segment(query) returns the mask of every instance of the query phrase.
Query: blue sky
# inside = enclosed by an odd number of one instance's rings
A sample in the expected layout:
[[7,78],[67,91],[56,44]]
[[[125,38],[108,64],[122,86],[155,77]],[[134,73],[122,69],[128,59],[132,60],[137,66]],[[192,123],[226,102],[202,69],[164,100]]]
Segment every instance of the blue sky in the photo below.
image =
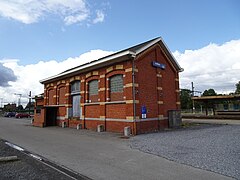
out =
[[128,1],[110,0],[99,1],[89,0],[30,0],[26,1],[12,0],[0,0],[0,99],[4,102],[17,102],[18,98],[14,93],[23,94],[22,98],[27,102],[27,95],[31,89],[33,95],[43,93],[43,86],[38,81],[73,67],[107,55],[111,53],[160,36],[162,37],[180,65],[185,69],[180,75],[180,88],[191,89],[191,82],[194,82],[195,90],[202,91],[211,88],[222,94],[227,94],[235,91],[235,85],[240,79],[240,0],[203,0],[199,1],[189,0],[152,0],[146,1],[132,0]]
[[159,36],[162,36],[172,52],[177,51],[183,52],[188,49],[197,49],[212,43],[221,44],[231,40],[240,38],[240,0],[203,0],[199,1],[185,0],[170,0],[164,1],[160,0],[142,1],[135,0],[127,1],[92,1],[86,1],[86,5],[93,17],[96,10],[101,10],[104,14],[104,21],[95,24],[90,23],[90,19],[69,25],[66,25],[63,21],[61,15],[56,14],[49,12],[43,15],[37,22],[26,24],[18,20],[7,17],[0,17],[0,59],[20,59],[19,64],[25,65],[32,63],[36,63],[41,60],[45,61],[55,59],[53,60],[61,61],[69,57],[74,57],[93,49],[100,49],[110,51],[116,51]]

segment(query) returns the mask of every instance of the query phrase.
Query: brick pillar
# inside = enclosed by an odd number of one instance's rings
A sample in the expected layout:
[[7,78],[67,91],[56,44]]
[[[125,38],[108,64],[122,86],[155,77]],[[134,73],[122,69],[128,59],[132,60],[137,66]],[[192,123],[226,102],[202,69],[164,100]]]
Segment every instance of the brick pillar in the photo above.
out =
[[132,68],[129,68],[125,70],[124,85],[124,95],[126,102],[126,119],[131,119],[132,121],[134,117],[133,106],[133,86],[134,86],[132,82],[133,82],[132,77]]
[[70,82],[66,83],[66,91],[65,95],[66,101],[66,108],[65,106],[66,110],[66,112],[67,114],[66,113],[68,120],[70,117],[70,112],[71,114],[70,110],[72,107],[71,92],[71,85],[68,83]]
[[66,104],[70,105],[71,103],[72,105],[71,100],[71,85],[68,83],[66,83],[66,92],[65,96],[66,100]]
[[59,88],[56,88],[56,104],[59,105],[59,99],[60,95],[59,92],[60,94]]
[[180,110],[181,106],[180,101],[180,96],[179,81],[179,76],[177,71],[176,73],[175,85],[176,97],[176,109],[179,110]]
[[89,87],[88,82],[86,82],[85,85],[85,103],[88,99],[89,101],[89,91],[88,93]]
[[55,106],[57,103],[57,86],[54,86],[54,90],[53,103]]
[[47,105],[47,90],[45,84],[44,86],[44,104],[42,105]]
[[85,105],[84,105],[87,99],[86,98],[86,90],[85,79],[82,79],[80,83],[81,83],[80,87],[81,87],[80,91],[81,99],[80,105],[81,107],[82,113],[81,111],[82,115],[81,120],[83,120],[82,127],[85,128],[86,128],[85,125]]
[[110,89],[109,78],[105,78],[105,83],[106,87],[105,85],[106,89],[106,92],[105,97],[106,97],[105,101],[107,102],[111,101],[110,97],[111,99],[110,94]]
[[103,121],[105,130],[107,130],[106,123],[106,103],[105,105],[106,99],[106,93],[110,92],[109,91],[108,92],[106,88],[108,83],[106,80],[105,74],[101,74],[103,75],[100,75],[99,82],[99,91],[100,107],[100,119],[105,120]]

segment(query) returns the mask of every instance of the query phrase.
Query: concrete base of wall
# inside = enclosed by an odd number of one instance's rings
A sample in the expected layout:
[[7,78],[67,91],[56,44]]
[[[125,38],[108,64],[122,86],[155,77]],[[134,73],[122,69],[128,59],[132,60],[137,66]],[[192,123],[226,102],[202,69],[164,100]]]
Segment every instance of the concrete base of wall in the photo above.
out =
[[[155,132],[169,127],[168,122],[168,120],[153,120],[136,122],[136,126],[135,127],[134,122],[114,121],[108,121],[88,120],[58,120],[57,122],[57,126],[62,127],[62,123],[64,123],[64,127],[68,127],[78,129],[87,129],[100,132],[104,131],[111,132],[115,132],[125,134],[124,128],[126,127],[130,127],[132,136],[133,135],[148,133]],[[44,123],[40,122],[35,122],[34,120],[33,125],[33,126],[42,127],[44,127]]]

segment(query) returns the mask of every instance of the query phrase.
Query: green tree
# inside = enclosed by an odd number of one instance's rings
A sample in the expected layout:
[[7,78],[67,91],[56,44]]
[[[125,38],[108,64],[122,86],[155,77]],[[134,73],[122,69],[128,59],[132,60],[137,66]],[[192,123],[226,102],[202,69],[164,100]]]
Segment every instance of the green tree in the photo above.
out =
[[21,105],[20,105],[16,108],[20,111],[23,110],[23,106]]
[[240,80],[236,85],[235,95],[236,94],[240,94]]
[[209,89],[204,91],[202,96],[216,96],[217,94],[214,89]]
[[[206,110],[206,114],[208,114],[208,108],[212,108],[214,112],[215,115],[215,103],[217,103],[213,100],[209,100],[211,101],[205,101],[205,102],[204,106]],[[214,89],[207,89],[209,90],[205,90],[202,96],[217,96],[217,94]]]
[[181,109],[191,109],[192,107],[191,92],[191,90],[187,89],[181,89],[180,93]]
[[30,109],[34,109],[34,102],[32,102],[30,103],[29,101],[25,108],[25,110],[28,110],[30,107]]

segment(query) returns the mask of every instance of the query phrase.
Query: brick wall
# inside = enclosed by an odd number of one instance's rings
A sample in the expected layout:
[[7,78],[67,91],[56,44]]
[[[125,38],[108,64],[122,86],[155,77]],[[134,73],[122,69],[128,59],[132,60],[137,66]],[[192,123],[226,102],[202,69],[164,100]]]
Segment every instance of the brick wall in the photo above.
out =
[[[136,83],[139,85],[137,89],[136,99],[139,100],[139,104],[137,104],[136,113],[141,119],[141,106],[146,106],[147,110],[147,118],[155,118],[156,122],[152,121],[139,121],[137,127],[139,132],[145,132],[152,131],[168,127],[168,111],[169,110],[179,109],[178,103],[179,99],[179,88],[178,73],[174,67],[170,62],[167,57],[164,53],[159,45],[156,45],[140,55],[137,59],[135,64],[138,71],[136,74]],[[159,68],[153,67],[152,64],[153,61],[156,61],[162,64],[166,64],[166,68],[164,70]]]
[[[82,124],[84,128],[96,130],[98,124],[104,124],[106,131],[123,132],[124,126],[131,126],[134,134],[154,131],[163,128],[168,127],[167,115],[167,111],[171,109],[179,109],[179,88],[178,73],[168,59],[159,45],[150,48],[136,57],[134,69],[132,66],[132,59],[123,62],[110,65],[106,67],[75,75],[51,82],[44,85],[44,106],[54,106],[58,107],[58,124],[60,125],[62,121],[67,122],[68,126],[75,128],[78,124]],[[80,90],[81,100],[80,104],[82,111],[81,117],[72,118],[68,111],[72,108],[71,84],[75,81],[80,81]],[[123,80],[123,92],[110,92],[110,78],[121,73]],[[90,96],[89,93],[89,83],[93,80],[97,80],[98,84],[98,94]],[[156,61],[166,65],[165,71],[152,66],[152,61]],[[141,120],[141,106],[147,106],[147,120]],[[135,88],[136,108],[136,127],[134,124],[133,88]],[[35,121],[43,123],[45,115],[40,114],[43,120]],[[134,70],[135,83],[133,83],[133,72]]]
[[106,105],[106,118],[121,119],[126,119],[126,104],[110,104]]
[[[44,103],[44,99],[42,98],[39,98],[35,99],[34,115],[34,119],[33,124],[35,126],[43,127],[44,125],[44,113],[45,115],[44,111],[45,111],[43,107]],[[40,112],[37,112],[37,108],[41,109],[40,110]]]
[[100,109],[99,105],[87,105],[89,106],[85,106],[85,118],[99,118],[100,116]]

